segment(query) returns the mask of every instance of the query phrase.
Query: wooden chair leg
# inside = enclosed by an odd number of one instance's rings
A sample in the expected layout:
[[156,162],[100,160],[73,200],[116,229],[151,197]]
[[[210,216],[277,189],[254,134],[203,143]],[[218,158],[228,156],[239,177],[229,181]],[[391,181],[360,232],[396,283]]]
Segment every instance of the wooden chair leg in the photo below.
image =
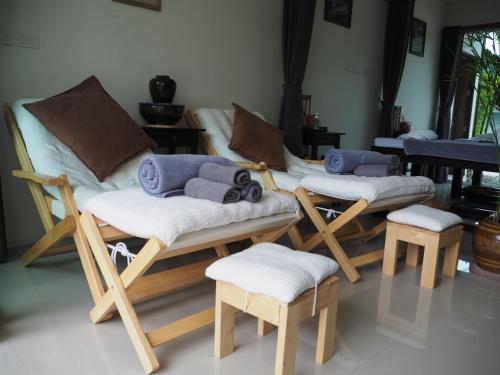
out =
[[275,375],[293,375],[295,367],[295,360],[297,340],[299,324],[299,305],[292,305],[281,308],[279,322],[275,369]]
[[47,252],[49,251],[51,247],[69,235],[74,231],[76,226],[74,217],[70,215],[71,216],[67,216],[58,223],[48,232],[29,249],[23,254],[22,258],[22,262],[25,266],[29,266],[32,262],[41,257]]
[[458,260],[459,251],[460,243],[459,239],[457,242],[448,246],[445,250],[445,254],[443,270],[443,275],[450,277],[455,277],[456,275]]
[[[351,215],[344,216],[346,212],[338,218],[328,225],[324,220],[312,203],[305,189],[300,187],[295,190],[296,196],[306,211],[318,231],[338,263],[340,267],[344,272],[351,283],[353,283],[359,280],[360,276],[333,233],[341,227],[343,222],[345,224],[356,217]],[[331,225],[335,223],[337,225]]]
[[262,319],[258,319],[258,335],[261,336],[265,336],[271,332],[276,328],[276,326],[270,323],[269,323]]
[[421,246],[412,243],[408,243],[407,248],[406,261],[406,265],[409,266],[413,267],[417,267],[420,261],[421,247]]
[[294,225],[288,230],[288,234],[291,241],[293,245],[295,250],[303,250],[302,248],[304,243],[301,235],[296,225]]
[[215,326],[214,349],[214,356],[219,359],[220,359],[230,354],[234,351],[234,337],[235,319],[236,309],[223,301],[221,295],[220,288],[217,288],[216,296],[215,315]]
[[424,255],[422,271],[421,280],[420,286],[432,289],[435,287],[436,279],[436,275],[439,252],[439,238],[433,237],[428,239],[424,251]]
[[396,271],[396,266],[398,251],[398,240],[396,231],[393,226],[389,224],[387,226],[385,244],[384,252],[383,267],[382,272],[386,275],[391,276],[395,275]]
[[329,289],[327,306],[320,311],[317,342],[316,355],[316,363],[323,364],[333,356],[335,343],[335,337],[337,313],[337,309],[339,294],[339,289],[340,283],[336,282],[335,284],[331,285]]
[[220,245],[214,247],[216,251],[218,257],[223,258],[221,257],[226,257],[230,255],[229,249],[228,249],[227,245]]
[[[113,300],[124,324],[128,334],[143,366],[146,373],[149,374],[159,368],[159,363],[153,351],[152,347],[140,322],[132,304],[127,294],[123,283],[111,260],[104,242],[100,238],[100,234],[96,226],[86,225],[86,232],[92,251],[110,292]],[[89,213],[82,215],[88,219]],[[82,220],[84,225],[88,224],[88,221]]]

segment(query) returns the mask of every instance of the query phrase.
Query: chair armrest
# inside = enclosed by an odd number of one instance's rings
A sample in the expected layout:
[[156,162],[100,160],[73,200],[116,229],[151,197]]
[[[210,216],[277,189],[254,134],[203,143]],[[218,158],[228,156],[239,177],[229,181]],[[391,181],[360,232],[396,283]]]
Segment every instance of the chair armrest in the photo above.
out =
[[254,163],[238,162],[237,164],[241,167],[243,168],[260,171],[264,171],[268,169],[266,162]]
[[317,160],[303,159],[306,163],[311,164],[324,164],[324,160]]
[[18,178],[28,180],[39,184],[53,186],[61,186],[66,183],[66,179],[63,177],[55,177],[44,175],[38,174],[33,172],[22,170],[12,170],[12,175]]

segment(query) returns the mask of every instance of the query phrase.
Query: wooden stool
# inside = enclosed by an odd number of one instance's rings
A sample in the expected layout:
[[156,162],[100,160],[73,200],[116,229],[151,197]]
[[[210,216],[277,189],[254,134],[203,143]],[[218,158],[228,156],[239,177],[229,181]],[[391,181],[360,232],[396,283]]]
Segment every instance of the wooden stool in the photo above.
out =
[[[259,333],[265,334],[270,331],[273,326],[278,326],[278,337],[275,370],[275,375],[290,375],[294,373],[297,336],[300,321],[311,317],[314,304],[315,290],[311,289],[307,290],[290,303],[284,303],[266,295],[249,293],[233,284],[217,280],[216,290],[215,331],[215,346],[214,355],[218,358],[222,358],[234,351],[234,339],[235,313],[241,310],[259,318]],[[334,343],[339,287],[339,279],[333,275],[323,281],[318,287],[316,296],[315,313],[319,312],[319,323],[316,354],[316,362],[321,365],[332,357],[334,350]],[[261,328],[267,325],[266,329]]]
[[440,248],[445,248],[445,256],[443,270],[443,275],[455,278],[460,244],[463,231],[463,227],[460,225],[453,226],[441,232],[438,232],[423,228],[389,221],[387,227],[384,253],[383,270],[383,274],[391,276],[395,275],[399,241],[408,242],[407,249],[406,264],[410,266],[417,266],[419,262],[420,252],[423,246],[424,250],[424,255],[423,266],[420,285],[426,288],[435,288],[437,266]]

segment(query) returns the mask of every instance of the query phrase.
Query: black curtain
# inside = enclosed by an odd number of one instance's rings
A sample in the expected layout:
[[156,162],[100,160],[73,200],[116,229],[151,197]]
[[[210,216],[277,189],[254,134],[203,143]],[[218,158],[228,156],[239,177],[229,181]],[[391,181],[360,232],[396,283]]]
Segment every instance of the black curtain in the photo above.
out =
[[302,156],[303,152],[302,135],[303,119],[302,96],[302,84],[306,68],[314,18],[316,0],[284,0],[283,23],[283,59],[284,81],[284,92],[281,110],[280,126],[285,132],[285,143],[289,150],[295,155]]
[[442,32],[441,49],[439,73],[439,111],[436,132],[441,139],[450,139],[451,127],[451,108],[455,94],[457,83],[457,78],[463,44],[464,33],[462,27],[445,27]]
[[398,92],[404,68],[408,48],[411,29],[415,0],[389,0],[385,34],[384,60],[383,71],[383,94],[382,113],[379,128],[379,135],[383,137],[393,137],[393,109]]
[[[463,28],[459,27],[447,27],[442,29],[439,74],[439,110],[436,131],[440,139],[450,139],[451,132],[452,118],[451,109],[455,94],[457,83],[457,78],[463,44],[464,34]],[[442,182],[446,181],[448,168],[444,167],[436,168],[433,178],[435,182]]]

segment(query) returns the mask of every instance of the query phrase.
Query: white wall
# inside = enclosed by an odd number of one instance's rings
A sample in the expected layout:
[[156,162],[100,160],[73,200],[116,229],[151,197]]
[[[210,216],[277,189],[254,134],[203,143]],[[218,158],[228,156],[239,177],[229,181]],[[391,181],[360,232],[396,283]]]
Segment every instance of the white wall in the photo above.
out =
[[[378,100],[381,96],[383,55],[387,6],[384,0],[356,0],[353,4],[352,24],[350,30],[323,20],[324,0],[317,2],[316,18],[313,32],[310,56],[303,91],[312,94],[312,112],[319,112],[322,125],[328,126],[330,130],[348,133],[342,140],[342,146],[346,148],[368,148],[372,143],[378,129],[380,114]],[[408,54],[396,105],[402,105],[405,117],[412,122],[413,129],[425,129],[434,127],[440,40],[445,14],[445,8],[442,1],[434,0],[416,0],[414,15],[427,23],[427,33],[424,58]],[[354,73],[348,70],[355,64],[363,73]]]
[[446,15],[446,8],[444,3],[434,0],[417,0],[415,5],[414,16],[426,22],[427,24],[424,56],[420,57],[412,54],[407,54],[406,61],[400,88],[396,102],[396,105],[402,105],[402,112],[406,119],[412,122],[412,129],[434,129],[437,113],[438,87],[439,63],[440,56],[441,34]]
[[[201,106],[228,107],[233,100],[245,106],[258,109],[274,122],[278,119],[281,97],[282,68],[281,63],[281,34],[282,0],[163,0],[163,11],[159,13],[106,0],[0,0],[0,31],[35,33],[40,36],[40,50],[0,45],[0,102],[10,102],[21,97],[46,97],[71,87],[92,74],[97,76],[111,95],[115,98],[139,120],[137,102],[150,100],[147,84],[150,78],[157,74],[169,74],[177,80],[178,89],[175,101],[195,108]],[[31,243],[41,235],[42,231],[26,186],[10,177],[10,170],[19,167],[6,129],[3,125],[0,130],[1,154],[0,160],[9,246]]]
[[449,6],[446,22],[447,26],[466,26],[493,23],[500,23],[500,0],[476,0],[472,1],[468,0],[459,0],[451,3]]
[[[368,147],[371,143],[378,127],[379,116],[378,101],[382,79],[382,67],[386,10],[386,3],[382,0],[357,0],[353,2],[352,24],[350,29],[323,20],[324,0],[318,0],[308,65],[302,92],[312,95],[312,111],[320,113],[321,125],[326,126],[333,131],[341,131],[348,134],[342,139],[341,146],[345,148]],[[366,74],[351,73],[348,68],[353,65],[358,65]]]

